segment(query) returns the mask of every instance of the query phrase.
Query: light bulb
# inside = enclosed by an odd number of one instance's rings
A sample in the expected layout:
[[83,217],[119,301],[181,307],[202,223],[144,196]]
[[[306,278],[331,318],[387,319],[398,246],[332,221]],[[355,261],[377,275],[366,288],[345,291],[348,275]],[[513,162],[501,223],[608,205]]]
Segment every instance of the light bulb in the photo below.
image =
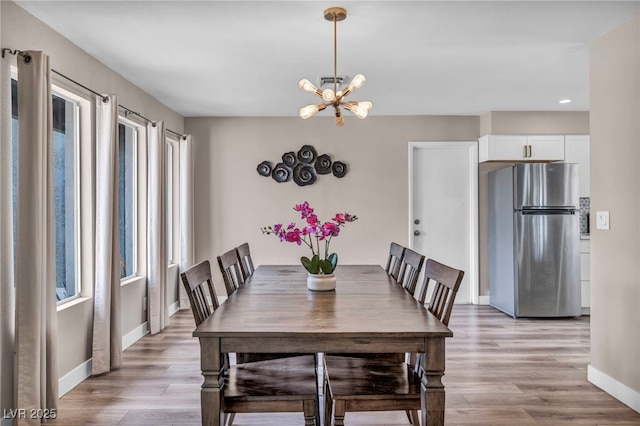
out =
[[361,102],[348,102],[343,104],[344,107],[355,115],[357,118],[362,119],[366,118],[370,109],[372,108],[372,103],[368,101]]
[[299,81],[299,87],[303,90],[313,93],[319,92],[318,91],[318,90],[310,81],[306,79],[303,79]]
[[359,88],[363,85],[365,84],[366,80],[365,76],[362,74],[357,74],[351,81],[348,86],[348,91],[352,91]]
[[339,107],[337,106],[334,107],[336,119],[335,121],[337,126],[341,126],[344,124],[344,120],[341,114],[341,111]]
[[299,112],[299,116],[303,119],[307,119],[311,117],[316,114],[319,110],[319,109],[318,105],[308,105],[302,108],[301,108]]
[[322,93],[322,98],[327,102],[333,102],[335,99],[336,98],[332,89],[325,89]]
[[316,113],[325,109],[328,105],[329,104],[314,104],[316,105],[311,104],[313,105],[308,105],[304,107],[299,110],[299,116],[303,119],[307,119],[311,117],[316,114]]

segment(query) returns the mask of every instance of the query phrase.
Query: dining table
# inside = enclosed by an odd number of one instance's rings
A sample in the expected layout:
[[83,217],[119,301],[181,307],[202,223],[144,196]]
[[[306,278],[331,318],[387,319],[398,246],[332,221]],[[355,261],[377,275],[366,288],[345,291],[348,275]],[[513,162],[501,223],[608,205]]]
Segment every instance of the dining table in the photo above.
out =
[[445,339],[453,336],[451,330],[421,304],[379,265],[339,265],[335,272],[337,280],[335,291],[312,291],[307,289],[306,282],[308,273],[302,266],[282,265],[260,265],[252,275],[215,310],[192,334],[199,339],[201,354],[201,369],[204,379],[201,390],[202,425],[221,426],[224,418],[224,355],[230,353],[420,353],[426,355],[422,373],[421,398],[421,424],[431,426],[444,425],[445,390],[442,380],[445,370]]

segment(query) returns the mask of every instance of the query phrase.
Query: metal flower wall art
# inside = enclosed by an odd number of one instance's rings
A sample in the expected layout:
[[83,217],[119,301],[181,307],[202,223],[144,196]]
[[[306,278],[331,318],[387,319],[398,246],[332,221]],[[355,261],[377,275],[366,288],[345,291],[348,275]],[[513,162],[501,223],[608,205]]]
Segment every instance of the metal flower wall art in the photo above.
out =
[[304,145],[296,152],[287,152],[282,155],[281,162],[274,164],[269,161],[263,161],[257,167],[258,174],[265,177],[271,177],[278,183],[286,182],[293,180],[298,186],[305,186],[314,184],[317,180],[319,175],[324,175],[333,174],[336,178],[341,178],[345,176],[347,172],[347,167],[346,163],[339,161],[333,161],[332,157],[328,154],[324,154],[318,155],[316,149],[310,145]]

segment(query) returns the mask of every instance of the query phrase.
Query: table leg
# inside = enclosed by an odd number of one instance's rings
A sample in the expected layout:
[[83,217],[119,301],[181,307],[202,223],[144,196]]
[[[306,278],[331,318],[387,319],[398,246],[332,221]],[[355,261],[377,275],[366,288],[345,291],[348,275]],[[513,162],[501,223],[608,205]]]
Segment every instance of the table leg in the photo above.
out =
[[201,368],[204,379],[201,391],[201,404],[202,426],[224,426],[223,397],[222,388],[224,381],[224,369],[228,367],[221,361],[224,359],[220,351],[220,340],[216,338],[200,338],[201,358]]
[[444,338],[428,338],[426,342],[425,362],[422,365],[421,406],[421,424],[425,426],[444,426],[445,402],[445,392],[442,380],[445,368],[445,342]]

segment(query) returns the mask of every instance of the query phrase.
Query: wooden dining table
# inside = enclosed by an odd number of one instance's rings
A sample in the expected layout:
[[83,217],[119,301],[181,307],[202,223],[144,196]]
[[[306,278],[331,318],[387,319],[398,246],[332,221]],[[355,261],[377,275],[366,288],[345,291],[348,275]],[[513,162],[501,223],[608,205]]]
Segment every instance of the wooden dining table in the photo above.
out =
[[223,361],[225,353],[371,353],[392,352],[426,353],[426,361],[423,367],[421,392],[422,406],[422,425],[444,425],[445,390],[442,380],[445,370],[445,339],[454,334],[378,265],[339,265],[335,272],[337,277],[337,288],[331,291],[309,291],[306,286],[307,272],[300,266],[262,265],[206,320],[192,334],[199,339],[201,351],[201,368],[204,379],[201,391],[202,425],[223,425],[224,412],[223,393]]

